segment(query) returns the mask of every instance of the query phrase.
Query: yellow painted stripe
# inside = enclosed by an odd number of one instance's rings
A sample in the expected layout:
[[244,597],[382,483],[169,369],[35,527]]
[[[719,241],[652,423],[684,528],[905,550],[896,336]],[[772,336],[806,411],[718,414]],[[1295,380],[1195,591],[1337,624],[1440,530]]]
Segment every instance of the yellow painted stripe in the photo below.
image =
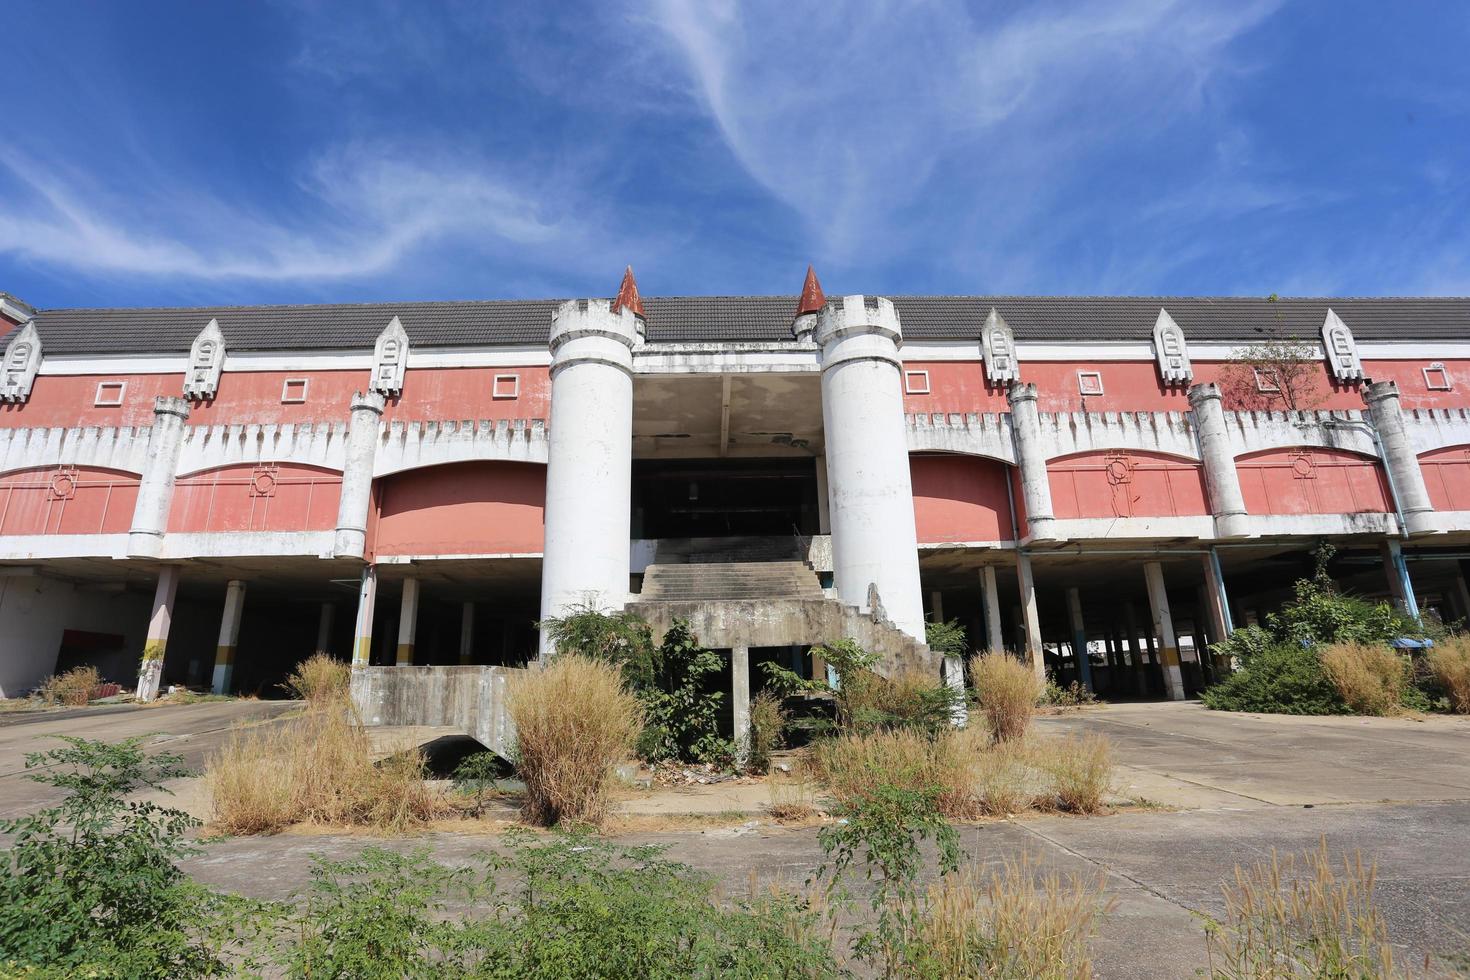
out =
[[159,661],[164,660],[167,640],[162,640],[150,639],[145,642],[143,657],[143,661]]
[[1162,650],[1163,663],[1168,666],[1179,666],[1181,661],[1178,649],[1173,647],[1163,647]]
[[215,666],[228,666],[233,664],[235,659],[235,652],[236,648],[233,646],[222,645],[217,647],[215,662]]
[[412,665],[414,657],[414,644],[399,644],[397,650],[396,661],[397,665]]

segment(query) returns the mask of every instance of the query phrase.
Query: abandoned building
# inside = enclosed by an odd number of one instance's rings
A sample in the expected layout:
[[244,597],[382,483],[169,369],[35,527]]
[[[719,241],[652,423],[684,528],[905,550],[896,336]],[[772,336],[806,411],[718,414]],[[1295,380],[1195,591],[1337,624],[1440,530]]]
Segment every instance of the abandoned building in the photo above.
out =
[[730,651],[735,727],[761,658],[815,671],[810,645],[852,635],[890,660],[943,667],[924,644],[926,620],[959,620],[974,648],[1007,648],[1106,697],[1185,698],[1215,675],[1209,644],[1279,605],[1325,541],[1344,587],[1450,620],[1470,616],[1470,298],[1315,299],[824,295],[810,270],[801,295],[640,298],[630,269],[615,299],[393,303],[271,307],[35,310],[2,293],[4,363],[0,386],[0,693],[15,697],[56,671],[88,663],[147,697],[170,683],[269,693],[293,664],[316,649],[352,660],[373,712],[475,701],[540,652],[536,622],[584,604],[640,610],[657,627],[684,616],[707,646]]

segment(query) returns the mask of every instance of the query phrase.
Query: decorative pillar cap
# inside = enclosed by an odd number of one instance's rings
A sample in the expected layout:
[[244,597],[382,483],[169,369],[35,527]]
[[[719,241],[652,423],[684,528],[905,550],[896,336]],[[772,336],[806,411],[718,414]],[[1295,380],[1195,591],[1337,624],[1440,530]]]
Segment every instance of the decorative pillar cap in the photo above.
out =
[[154,411],[155,415],[172,415],[184,420],[188,419],[190,412],[189,402],[181,397],[160,395],[155,397]]
[[1389,399],[1399,399],[1400,393],[1396,383],[1393,379],[1369,383],[1362,391],[1362,396],[1367,404],[1371,404]]
[[638,290],[631,265],[627,265],[617,295],[612,304],[611,309],[613,313],[617,313],[626,308],[642,320],[646,317],[645,311]]
[[350,412],[369,411],[381,416],[385,410],[386,402],[385,396],[377,391],[355,392],[350,401]]
[[1188,390],[1188,398],[1192,406],[1199,402],[1214,400],[1218,401],[1222,399],[1222,393],[1218,385],[1213,382],[1191,385]]
[[1022,401],[1035,401],[1038,396],[1038,390],[1034,383],[1015,381],[1010,384],[1007,393],[1007,400],[1012,405]]

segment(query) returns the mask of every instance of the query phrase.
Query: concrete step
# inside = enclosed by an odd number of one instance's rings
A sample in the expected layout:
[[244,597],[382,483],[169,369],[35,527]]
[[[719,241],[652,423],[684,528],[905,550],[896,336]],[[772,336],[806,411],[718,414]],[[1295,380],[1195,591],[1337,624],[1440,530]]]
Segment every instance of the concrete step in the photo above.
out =
[[819,582],[814,572],[804,562],[787,560],[753,562],[650,565],[645,572],[640,600],[675,602],[728,599],[797,598],[818,598],[822,595]]

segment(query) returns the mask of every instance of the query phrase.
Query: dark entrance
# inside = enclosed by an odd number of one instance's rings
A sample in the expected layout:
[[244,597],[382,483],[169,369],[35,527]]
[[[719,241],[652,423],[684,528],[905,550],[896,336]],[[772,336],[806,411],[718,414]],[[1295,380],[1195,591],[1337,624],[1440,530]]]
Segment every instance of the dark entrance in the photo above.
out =
[[786,460],[634,460],[633,468],[632,506],[633,536],[637,538],[684,538],[742,536],[810,535],[818,533],[817,486],[814,460],[810,459]]

